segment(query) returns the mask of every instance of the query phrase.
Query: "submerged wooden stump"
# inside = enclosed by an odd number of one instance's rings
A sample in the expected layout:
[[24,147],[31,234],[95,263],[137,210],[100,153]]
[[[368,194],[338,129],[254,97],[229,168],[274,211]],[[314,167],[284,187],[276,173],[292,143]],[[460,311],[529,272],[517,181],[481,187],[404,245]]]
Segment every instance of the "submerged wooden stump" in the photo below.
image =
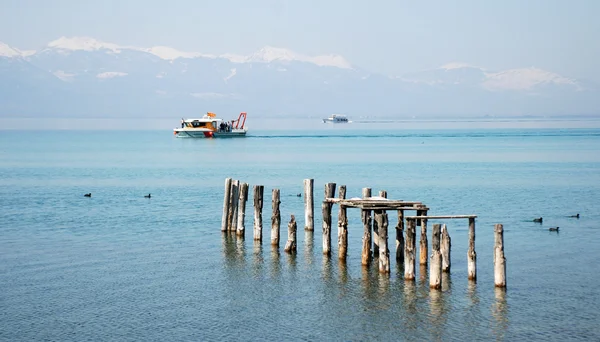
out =
[[[420,244],[419,257],[420,261],[420,265],[427,265],[428,261],[428,249],[427,226],[427,219],[421,219],[420,222],[421,227]],[[419,215],[427,216],[427,210],[421,210]],[[424,205],[421,206],[424,207]]]
[[396,227],[396,260],[399,265],[404,265],[404,210],[397,210],[398,219],[398,223]]
[[413,219],[407,219],[406,240],[404,258],[404,280],[414,280],[416,271],[415,259],[416,241],[416,231],[415,233],[416,225],[416,221]]
[[[329,202],[324,201],[322,205],[323,221],[323,254],[327,255],[331,255],[331,220],[332,222],[331,213],[333,204]],[[326,183],[325,186],[325,199],[332,198],[335,196],[336,183]]]
[[232,183],[231,188],[230,205],[228,217],[228,231],[236,230],[237,222],[237,209],[239,198],[239,180],[233,180]]
[[469,218],[469,245],[467,254],[468,278],[469,280],[476,281],[477,277],[476,261],[475,240],[475,218]]
[[429,278],[430,288],[435,289],[441,289],[442,285],[442,256],[440,250],[440,224],[434,224],[432,232],[432,252],[430,258],[430,263]]
[[304,179],[304,195],[305,217],[305,228],[303,229],[310,231],[314,231],[314,199],[313,195],[314,185],[314,179]]
[[288,239],[285,246],[284,251],[291,254],[296,253],[297,249],[297,238],[296,234],[297,226],[294,215],[291,215],[291,219],[289,223],[288,224]]
[[442,256],[442,272],[450,272],[451,264],[451,239],[447,229],[446,225],[444,224],[441,229],[441,244],[440,249]]
[[240,186],[238,205],[237,227],[236,234],[238,236],[245,236],[245,218],[246,202],[247,202],[249,183],[242,183]]
[[254,197],[254,235],[253,233],[254,240],[262,242],[262,229],[263,227],[262,218],[263,200],[264,186],[262,185],[255,185],[253,189],[254,194],[253,199]]
[[221,229],[223,232],[228,230],[228,217],[230,205],[231,190],[232,178],[226,178],[225,181],[224,199],[223,206],[222,222]]
[[506,287],[506,259],[504,253],[503,226],[502,224],[496,224],[494,230],[495,241],[494,248],[494,256],[493,260],[494,264],[494,271],[495,287],[504,288]]
[[[347,215],[347,208],[342,205],[339,206],[338,221],[338,258],[341,260],[345,260],[347,256],[348,236],[348,232],[347,228],[348,224]],[[346,198],[346,185],[342,185],[339,187],[338,196],[341,200]]]
[[273,213],[272,211],[271,226],[271,245],[279,247],[280,233],[280,219],[281,221],[279,205],[280,206],[280,189],[272,189],[272,207]]

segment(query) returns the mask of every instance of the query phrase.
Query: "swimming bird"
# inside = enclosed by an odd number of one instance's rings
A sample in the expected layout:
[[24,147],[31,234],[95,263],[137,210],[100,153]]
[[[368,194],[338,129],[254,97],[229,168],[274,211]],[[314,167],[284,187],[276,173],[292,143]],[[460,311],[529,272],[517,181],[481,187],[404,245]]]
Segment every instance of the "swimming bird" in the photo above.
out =
[[147,195],[143,196],[146,198],[151,198],[151,194],[149,194]]
[[538,217],[540,218],[535,218],[534,217],[533,222],[542,223],[543,219],[542,217]]
[[572,215],[568,217],[575,218],[579,218],[580,216],[580,215],[578,212],[576,215]]
[[551,227],[550,226],[549,231],[554,231],[558,232],[559,231],[559,227]]
[[84,197],[91,197],[91,193],[86,193],[88,194],[84,194]]
[[297,197],[301,197],[302,196],[300,192],[299,194],[298,192]]

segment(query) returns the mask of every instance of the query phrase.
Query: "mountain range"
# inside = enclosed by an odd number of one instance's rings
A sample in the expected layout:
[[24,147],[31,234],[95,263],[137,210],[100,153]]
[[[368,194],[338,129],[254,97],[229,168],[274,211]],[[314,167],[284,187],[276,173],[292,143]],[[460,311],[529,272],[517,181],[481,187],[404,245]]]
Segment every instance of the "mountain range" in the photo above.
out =
[[372,117],[442,117],[599,115],[600,87],[593,82],[566,77],[553,72],[532,67],[496,71],[461,63],[450,63],[440,67],[394,76],[374,73],[354,65],[340,55],[306,56],[286,49],[267,46],[248,56],[231,54],[215,55],[181,51],[163,46],[144,48],[106,43],[87,37],[62,37],[35,51],[23,51],[0,42],[0,117],[191,117],[209,111],[231,115],[244,111],[256,116],[326,116],[332,113],[344,113],[351,116]]

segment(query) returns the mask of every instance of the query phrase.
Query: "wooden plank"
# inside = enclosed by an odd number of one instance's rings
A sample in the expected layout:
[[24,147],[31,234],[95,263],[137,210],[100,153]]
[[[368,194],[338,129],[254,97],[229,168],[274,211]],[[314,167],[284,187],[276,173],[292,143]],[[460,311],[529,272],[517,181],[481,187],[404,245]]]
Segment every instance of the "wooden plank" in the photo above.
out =
[[[420,215],[416,216],[407,216],[406,219],[466,219],[477,218],[477,215]],[[420,211],[424,208],[419,208]]]

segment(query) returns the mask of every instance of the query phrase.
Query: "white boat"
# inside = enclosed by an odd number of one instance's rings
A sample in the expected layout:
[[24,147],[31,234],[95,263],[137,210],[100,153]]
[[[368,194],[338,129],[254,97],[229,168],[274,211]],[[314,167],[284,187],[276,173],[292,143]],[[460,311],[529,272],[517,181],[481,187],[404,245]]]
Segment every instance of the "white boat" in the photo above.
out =
[[324,123],[348,123],[350,122],[346,116],[341,114],[332,114],[331,116],[323,120]]
[[217,118],[215,114],[211,112],[209,112],[201,118],[181,119],[181,128],[174,128],[174,134],[176,137],[197,138],[213,138],[236,137],[246,137],[247,129],[245,126],[246,116],[246,112],[241,112],[237,120],[224,121],[223,119]]

